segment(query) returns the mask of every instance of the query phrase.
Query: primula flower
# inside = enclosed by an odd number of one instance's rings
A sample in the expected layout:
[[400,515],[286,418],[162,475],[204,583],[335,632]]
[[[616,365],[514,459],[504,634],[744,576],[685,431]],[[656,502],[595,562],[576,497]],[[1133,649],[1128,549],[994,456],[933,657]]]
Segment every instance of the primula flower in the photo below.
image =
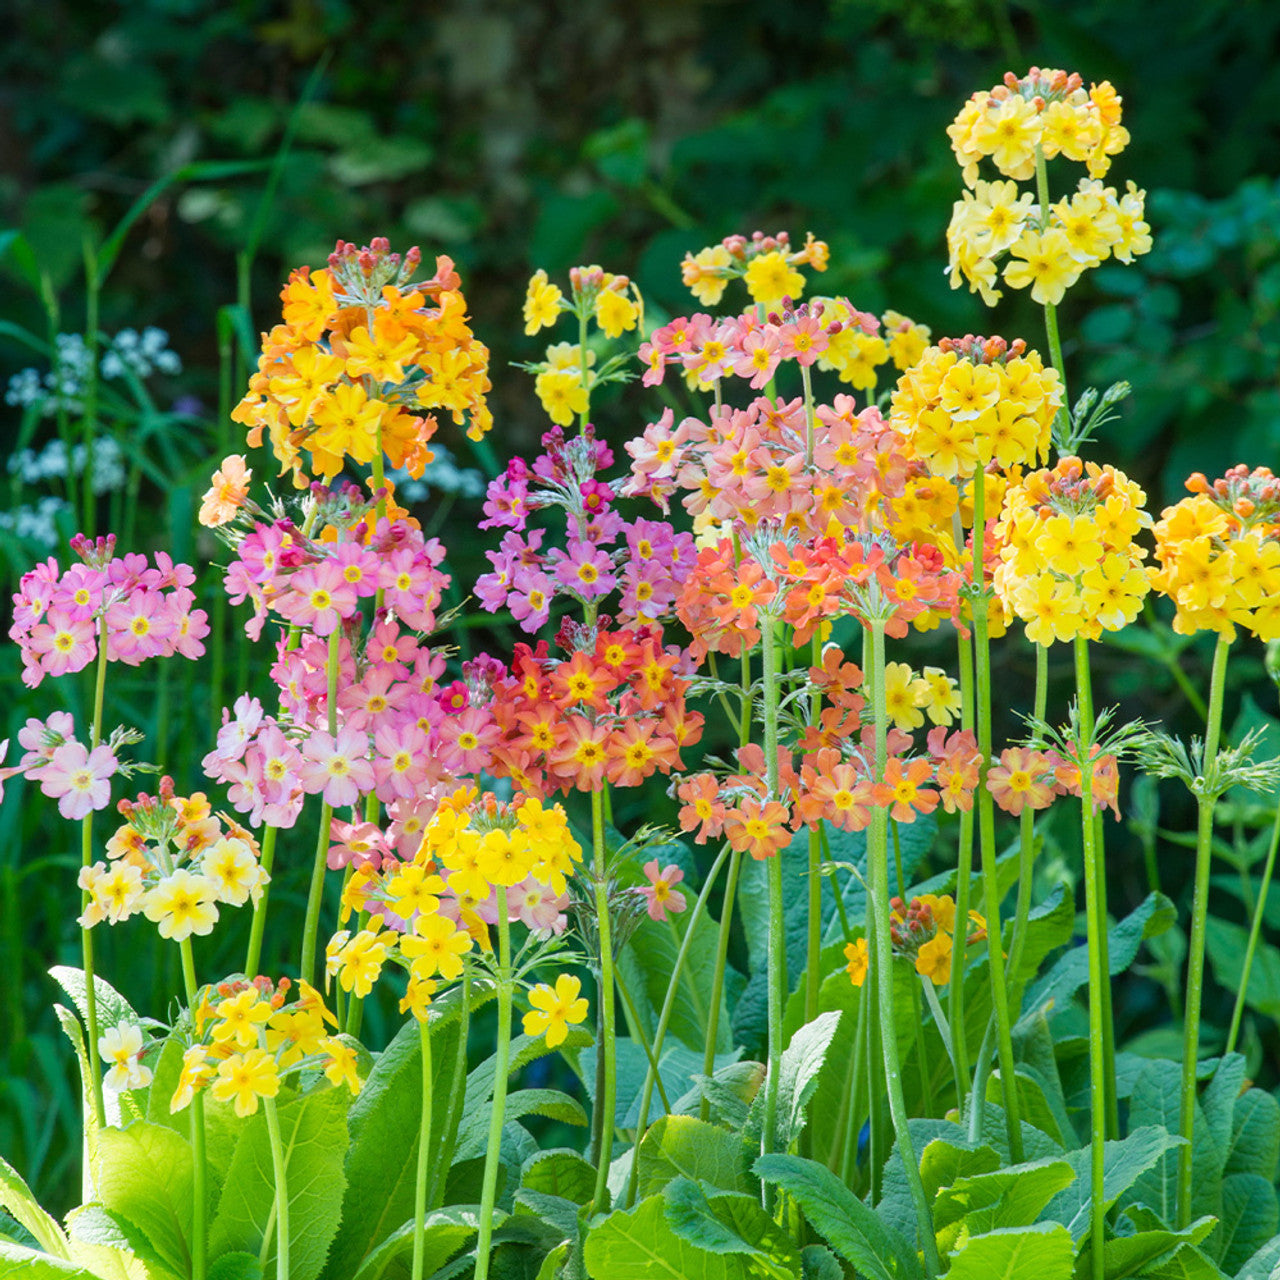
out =
[[529,1001],[534,1008],[523,1016],[523,1030],[526,1035],[537,1036],[545,1033],[547,1046],[553,1049],[566,1040],[569,1025],[583,1022],[587,1017],[588,1001],[580,996],[581,984],[579,978],[562,973],[557,979],[554,988],[546,984],[539,984],[529,991]]
[[216,885],[205,876],[195,874],[185,869],[179,869],[162,879],[146,895],[143,901],[143,911],[147,918],[158,925],[161,936],[179,942],[195,934],[203,936],[210,933],[218,918]]
[[102,1081],[107,1087],[117,1090],[131,1090],[148,1086],[152,1080],[152,1070],[141,1063],[140,1059],[144,1049],[142,1032],[138,1026],[131,1024],[123,1024],[108,1028],[98,1041],[98,1051],[104,1060],[113,1064]]
[[86,817],[89,813],[106,807],[110,799],[110,779],[119,767],[117,759],[109,746],[102,744],[90,751],[80,743],[72,741],[57,747],[38,773],[42,792],[47,796],[58,799],[58,812],[66,819],[77,820]]
[[219,1063],[211,1088],[214,1098],[220,1101],[234,1101],[236,1115],[243,1118],[257,1113],[260,1097],[274,1098],[279,1092],[280,1082],[275,1059],[259,1048],[253,1048],[242,1054],[236,1053]]
[[643,870],[650,883],[636,890],[645,899],[647,912],[651,920],[666,921],[668,912],[679,913],[685,910],[686,904],[685,895],[673,888],[684,879],[684,872],[674,863],[660,869],[658,861],[654,859],[644,865]]
[[253,471],[246,466],[244,455],[231,455],[223,459],[221,466],[212,476],[210,489],[204,494],[198,516],[199,523],[206,527],[218,527],[230,522],[244,505],[248,494]]
[[865,982],[869,969],[869,948],[865,937],[861,937],[846,945],[844,952],[848,962],[846,968],[853,986],[860,988]]

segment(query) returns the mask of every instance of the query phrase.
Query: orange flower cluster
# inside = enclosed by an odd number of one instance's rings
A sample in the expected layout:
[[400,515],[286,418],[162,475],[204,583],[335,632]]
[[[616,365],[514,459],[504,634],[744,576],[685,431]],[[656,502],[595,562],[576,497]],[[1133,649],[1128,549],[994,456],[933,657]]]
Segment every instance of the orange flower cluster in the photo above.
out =
[[924,631],[937,625],[942,618],[958,618],[958,578],[935,548],[917,545],[901,549],[888,540],[824,538],[791,546],[789,540],[762,540],[758,555],[753,544],[739,552],[727,538],[702,549],[677,601],[677,615],[693,636],[691,650],[700,661],[711,650],[735,656],[759,643],[761,617],[780,618],[794,629],[796,643],[805,643],[823,625],[845,615],[865,617],[865,598],[874,583],[893,611],[885,633],[899,638],[907,634],[909,623]]
[[494,771],[511,777],[521,789],[536,797],[557,789],[599,790],[606,779],[614,786],[636,786],[649,776],[683,768],[679,751],[701,739],[703,715],[686,709],[685,698],[691,663],[677,646],[663,647],[658,630],[614,631],[570,625],[565,636],[571,657],[560,661],[550,659],[545,641],[535,648],[517,644],[509,678],[495,683],[492,711],[503,738],[494,750]]
[[365,466],[384,452],[394,466],[419,477],[433,455],[427,445],[439,425],[431,410],[448,411],[457,425],[467,420],[469,437],[479,439],[490,429],[488,349],[471,334],[459,278],[447,256],[437,258],[436,273],[429,281],[412,282],[421,256],[416,248],[402,256],[390,253],[387,241],[378,237],[367,249],[340,242],[326,269],[312,273],[306,266],[293,272],[283,291],[283,321],[263,337],[262,353],[248,392],[231,416],[247,427],[249,444],[259,446],[265,433],[284,474],[292,472],[294,487],[305,488],[310,478],[302,451],[310,453],[310,474],[329,480],[340,473],[346,459]]
[[1175,602],[1174,630],[1186,634],[1209,629],[1232,636],[1238,624],[1267,642],[1280,637],[1280,481],[1266,466],[1249,470],[1240,464],[1211,484],[1198,472],[1186,482],[1191,495],[1165,510],[1154,528],[1157,566],[1148,569],[1152,587]]

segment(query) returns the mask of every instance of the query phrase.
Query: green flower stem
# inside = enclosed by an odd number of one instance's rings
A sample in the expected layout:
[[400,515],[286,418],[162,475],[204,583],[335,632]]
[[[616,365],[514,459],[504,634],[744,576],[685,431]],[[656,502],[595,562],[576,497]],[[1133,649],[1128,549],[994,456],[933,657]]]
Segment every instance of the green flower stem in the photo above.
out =
[[[653,1039],[652,1061],[660,1062],[666,1033],[674,1008],[676,996],[697,927],[705,910],[712,891],[730,851],[729,845],[724,843],[708,873],[695,905],[690,912],[684,936],[675,960]],[[649,1109],[656,1077],[655,1069],[650,1064],[641,1090],[638,1121],[629,1174],[626,1201],[628,1207],[634,1203],[638,1182],[638,1152],[648,1125]]]
[[98,417],[99,367],[99,306],[102,278],[94,251],[87,237],[84,243],[86,277],[86,325],[85,340],[87,351],[85,388],[83,398],[83,426],[85,449],[82,531],[90,540],[96,536],[96,501],[92,481]]
[[[882,1023],[883,1012],[880,1006],[876,980],[864,982],[864,990],[869,1004],[868,1027],[868,1119],[869,1123],[868,1150],[870,1174],[870,1202],[873,1207],[879,1204],[882,1194],[883,1175],[890,1145],[886,1129],[885,1090],[880,1076],[883,1068]],[[874,667],[873,639],[870,625],[864,625],[862,634],[863,691],[870,688]],[[873,942],[868,913],[866,931],[869,957]]]
[[[887,810],[878,804],[872,808],[868,844],[868,907],[871,975],[877,989],[887,1098],[898,1147],[914,1207],[927,1280],[933,1280],[941,1271],[930,1208],[921,1179],[919,1163],[910,1133],[901,1078],[894,1011],[894,980],[892,948],[889,931]],[[874,770],[877,783],[883,779],[887,755],[887,719],[885,696],[884,620],[875,618],[871,624],[872,648],[872,704],[875,721],[875,751]]]
[[840,1146],[833,1149],[833,1157],[838,1149],[840,1162],[838,1173],[844,1183],[850,1186],[858,1143],[858,1121],[862,1113],[862,1092],[865,1087],[865,1070],[868,1052],[869,1029],[867,1012],[869,1004],[869,988],[865,983],[859,994],[852,1066],[849,1078],[849,1087],[842,1100],[843,1116],[843,1137]]
[[[254,905],[250,937],[244,971],[250,980],[258,974],[270,886],[269,882],[262,887],[260,899]],[[269,876],[273,868],[277,831],[276,827],[268,825],[264,834],[261,847],[260,864],[263,871]]]
[[577,308],[579,327],[580,375],[586,402],[579,418],[580,428],[584,430],[588,423],[590,409],[589,370],[587,338],[587,329],[588,321],[586,308],[580,301]]
[[[262,1102],[267,1126],[272,1158],[275,1188],[276,1228],[277,1250],[276,1270],[277,1280],[290,1280],[290,1242],[289,1197],[287,1181],[287,1164],[282,1142],[275,1099],[271,1097],[263,1097]],[[267,1239],[264,1239],[263,1250],[268,1248]]]
[[467,1074],[467,1054],[470,1024],[471,992],[471,972],[469,963],[463,970],[461,1005],[457,1046],[445,1116],[445,1131],[442,1146],[443,1158],[432,1166],[428,1203],[430,1209],[439,1208],[444,1198],[448,1171],[455,1145],[465,1099],[465,1089]]
[[[918,992],[913,994],[912,1002],[915,1028],[915,1044],[921,1092],[923,1112],[925,1117],[932,1117],[934,1112],[934,1103],[930,1065],[925,1050],[925,1027],[920,1008]],[[930,979],[924,979],[931,986]]]
[[[767,860],[768,912],[768,1035],[766,1088],[761,1141],[762,1155],[772,1152],[778,1106],[783,1032],[783,1008],[787,985],[786,965],[782,865],[780,852]],[[764,724],[764,750],[766,773],[766,795],[768,800],[777,800],[779,789],[778,754],[778,670],[775,619],[767,617],[762,620],[762,681]],[[767,1183],[764,1190],[766,1209],[772,1208],[772,1189]]]
[[[813,826],[808,831],[808,885],[806,959],[805,1023],[810,1022],[817,1017],[821,975],[820,971],[822,871],[822,845],[819,827]],[[815,691],[810,700],[809,722],[812,726],[820,721],[822,696]],[[821,666],[821,643],[815,631],[811,641],[811,666]],[[808,367],[802,366],[808,405],[810,401]]]
[[[192,1274],[192,1280],[204,1280],[207,1273],[207,1164],[204,1090],[196,1090],[192,1099],[190,1114],[190,1138],[193,1150]],[[189,1008],[194,1012],[198,991],[191,940],[189,936],[179,943],[185,991]]]
[[[1017,973],[1025,943],[1030,909],[1035,857],[1034,836],[1035,811],[1027,804],[1020,815],[1019,874],[1012,939],[1010,951],[1010,971]],[[1047,646],[1035,644],[1036,669],[1033,714],[1038,721],[1044,721],[1047,705]],[[958,927],[964,927],[957,916]]]
[[1234,1052],[1240,1027],[1252,966],[1259,937],[1280,840],[1280,807],[1278,807],[1252,923],[1224,1055]]
[[[300,977],[314,986],[316,982],[315,972],[319,921],[326,873],[332,814],[332,808],[326,800],[322,806],[305,917],[300,966]],[[328,733],[336,738],[337,730],[337,688],[341,631],[338,627],[329,636],[327,663],[327,693]]]
[[607,1193],[607,1181],[613,1146],[616,1103],[616,1023],[614,993],[614,963],[611,921],[609,905],[607,856],[605,847],[602,793],[598,790],[591,793],[593,850],[593,869],[595,885],[596,922],[600,951],[598,1024],[597,1029],[597,1053],[603,1065],[602,1075],[598,1074],[597,1109],[600,1116],[597,1173],[593,1202],[597,1209],[603,1209]]
[[973,627],[976,657],[976,703],[978,748],[982,757],[977,795],[978,823],[988,936],[988,957],[997,1035],[997,1050],[1011,1159],[1016,1165],[1024,1159],[1003,952],[998,871],[996,863],[994,799],[986,783],[992,752],[991,705],[992,701],[988,623],[988,605],[983,566],[983,550],[985,538],[985,483],[980,470],[974,477]]
[[922,976],[921,982],[926,998],[947,1052],[952,1067],[957,1097],[960,1097],[967,1082],[959,1071],[952,1030],[945,1016],[931,979]]
[[[715,967],[713,973],[707,1031],[707,1045],[704,1055],[703,1074],[709,1077],[714,1073],[719,1014],[722,1001],[728,949],[732,927],[732,915],[741,865],[741,851],[734,850],[731,854],[718,932]],[[710,1114],[710,1101],[704,1096],[700,1102],[699,1117],[706,1122]]]
[[655,1072],[656,1085],[664,1112],[669,1115],[672,1109],[670,1101],[665,1089],[652,1048],[652,1042],[644,1027],[635,1004],[624,981],[621,970],[615,970],[615,983],[634,1039],[638,1040],[646,1056],[650,1069]]
[[[1106,927],[1105,914],[1099,916],[1098,886],[1103,867],[1096,855],[1092,789],[1092,765],[1086,761],[1081,768],[1081,824],[1085,881],[1088,948],[1090,1097],[1091,1153],[1090,1165],[1091,1235],[1091,1280],[1103,1280],[1106,1207],[1104,1187],[1104,1144],[1106,1140],[1107,1091],[1106,1086],[1106,1055],[1103,1027],[1105,1009],[1100,993],[1108,979],[1099,940]],[[1091,735],[1094,721],[1081,710],[1080,719],[1083,735]],[[1077,669],[1087,660],[1082,644],[1076,648]]]
[[1218,794],[1214,787],[1224,701],[1225,675],[1230,644],[1228,633],[1219,633],[1213,662],[1203,755],[1203,777],[1198,797],[1198,822],[1194,896],[1189,950],[1184,1029],[1183,1062],[1179,1114],[1179,1134],[1187,1140],[1179,1150],[1177,1193],[1177,1228],[1190,1224],[1192,1209],[1192,1175],[1191,1142],[1195,1109],[1200,1016],[1202,996],[1214,812]]
[[[960,928],[954,937],[949,1002],[950,1024],[955,1030],[953,1049],[957,1074],[964,1085],[957,1098],[957,1107],[963,1124],[967,1091],[972,1079],[969,1067],[964,1005],[965,997],[964,983],[967,954],[967,929]],[[967,921],[970,908],[971,879],[974,842],[974,814],[971,808],[960,811],[957,849],[956,920]],[[975,727],[975,701],[972,640],[958,634],[958,667],[961,698],[961,729],[973,732]],[[958,549],[964,546],[963,532],[957,512],[953,524],[953,538]]]
[[[1112,1012],[1110,974],[1105,846],[1101,813],[1094,815],[1091,803],[1088,809],[1094,824],[1093,840],[1088,848],[1095,864],[1095,876],[1097,915],[1089,917],[1091,930],[1097,933],[1097,943],[1104,979],[1097,994],[1101,1008],[1101,1028],[1104,1071],[1106,1134],[1108,1141],[1120,1138],[1118,1100],[1115,1071],[1114,1021]],[[1081,724],[1091,731],[1095,718],[1093,704],[1087,640],[1078,634],[1074,642],[1077,685],[1077,703]]]
[[[105,1116],[101,1062],[98,1048],[99,1030],[95,976],[94,946],[91,929],[81,926],[82,960],[86,986],[86,1014],[90,1071],[90,1094],[96,1122],[99,1129],[105,1126]],[[91,725],[91,751],[101,745],[107,661],[107,628],[105,612],[99,620],[97,641],[98,647],[95,679],[93,719]],[[91,812],[82,819],[81,843],[82,867],[93,865],[93,816]],[[81,898],[82,914],[89,908],[90,896],[87,890],[82,890]],[[86,478],[86,489],[91,488]]]
[[493,1092],[487,1148],[483,1176],[475,1280],[487,1280],[490,1265],[496,1186],[507,1092],[512,1009],[513,977],[511,966],[510,924],[506,886],[498,885],[497,922],[499,941],[499,964],[497,988],[498,1023]]
[[[1067,401],[1064,365],[1055,305],[1045,303],[1046,330],[1050,354],[1050,361],[1062,380],[1064,407]],[[1050,203],[1046,164],[1042,149],[1037,145],[1035,152],[1035,169],[1038,199],[1040,211],[1040,226],[1042,231],[1048,226]],[[1059,410],[1060,415],[1069,412],[1065,407]]]
[[425,1222],[429,1177],[429,1154],[431,1149],[433,1108],[432,1089],[433,1081],[429,1016],[419,1020],[419,1030],[422,1068],[421,1087],[422,1102],[415,1190],[415,1214],[413,1239],[412,1280],[423,1280],[425,1257]]

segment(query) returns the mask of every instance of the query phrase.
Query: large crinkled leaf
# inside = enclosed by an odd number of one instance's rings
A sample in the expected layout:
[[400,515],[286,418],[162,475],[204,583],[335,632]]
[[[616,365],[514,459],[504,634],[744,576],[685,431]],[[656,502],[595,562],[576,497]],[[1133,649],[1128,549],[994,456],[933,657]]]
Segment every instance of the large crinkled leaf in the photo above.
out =
[[99,1273],[64,1259],[55,1257],[8,1241],[0,1240],[0,1277],[4,1280],[108,1280]]
[[[1181,1139],[1161,1127],[1153,1125],[1134,1129],[1125,1139],[1105,1143],[1103,1148],[1104,1164],[1103,1195],[1107,1210],[1169,1151],[1181,1144]],[[1089,1233],[1091,1216],[1091,1149],[1086,1147],[1067,1153],[1065,1159],[1077,1173],[1075,1181],[1055,1197],[1045,1208],[1044,1218],[1065,1224],[1074,1240],[1079,1241]]]
[[842,1256],[870,1280],[917,1280],[921,1274],[919,1261],[912,1247],[873,1210],[855,1197],[831,1171],[813,1161],[790,1155],[777,1153],[762,1156],[755,1162],[754,1171],[763,1180],[779,1187],[794,1199],[816,1231]]
[[[550,1089],[516,1090],[507,1096],[504,1111],[505,1122],[511,1123],[527,1115],[536,1115],[577,1126],[586,1126],[587,1116],[580,1103],[565,1093]],[[485,1154],[490,1116],[487,1109],[478,1109],[465,1115],[459,1129],[454,1159],[463,1160]]]
[[707,1252],[740,1255],[774,1265],[793,1275],[801,1262],[799,1253],[790,1239],[763,1209],[758,1198],[740,1193],[725,1193],[682,1177],[668,1184],[663,1193],[667,1225],[677,1237]]
[[674,1178],[680,1176],[727,1191],[746,1192],[754,1189],[748,1172],[750,1149],[740,1135],[688,1116],[662,1116],[652,1125],[641,1142],[639,1150],[638,1194],[643,1197],[660,1192]]
[[[1165,895],[1153,891],[1136,909],[1108,930],[1108,955],[1110,976],[1114,977],[1125,971],[1133,962],[1143,941],[1166,931],[1176,921],[1176,908]],[[1026,1009],[1043,1008],[1051,1002],[1056,1009],[1062,1007],[1088,980],[1088,948],[1082,944],[1065,953],[1045,975],[1029,987],[1024,1002]]]
[[1232,1120],[1232,1132],[1224,1166],[1224,1174],[1255,1173],[1273,1183],[1280,1160],[1280,1101],[1262,1089],[1249,1088],[1236,1100]]
[[1280,1206],[1277,1201],[1275,1188],[1268,1179],[1253,1173],[1236,1173],[1222,1179],[1222,1210],[1219,1230],[1210,1238],[1206,1251],[1216,1258],[1223,1270],[1233,1275],[1256,1251],[1275,1235],[1280,1222]]
[[[615,1119],[617,1128],[632,1129],[640,1127],[640,1106],[644,1083],[650,1065],[648,1056],[640,1043],[628,1037],[618,1037],[616,1041],[616,1098]],[[688,1092],[696,1077],[701,1075],[705,1063],[703,1050],[696,1051],[679,1043],[665,1046],[659,1061],[659,1076],[673,1105]],[[595,1104],[595,1046],[589,1046],[581,1052],[579,1064],[589,1099]],[[647,1120],[651,1123],[662,1111],[661,1096],[655,1085],[650,1096]],[[735,1048],[731,1053],[716,1055],[714,1069],[718,1071],[736,1062],[741,1057],[741,1049]]]
[[1046,1222],[1027,1228],[996,1231],[971,1237],[960,1252],[954,1256],[948,1274],[949,1280],[1071,1280],[1075,1245],[1064,1226]]
[[[347,1090],[326,1087],[277,1105],[289,1206],[290,1280],[317,1280],[338,1227],[346,1181],[343,1167],[348,1145],[347,1115],[350,1099]],[[239,1250],[260,1254],[269,1221],[274,1224],[275,1175],[265,1114],[261,1111],[250,1119],[233,1158],[229,1176],[210,1228],[210,1253]],[[274,1234],[267,1252],[267,1273],[274,1274],[278,1242]]]
[[163,1263],[181,1276],[189,1272],[194,1173],[191,1144],[171,1129],[139,1120],[122,1129],[106,1128],[100,1132],[96,1190],[98,1200],[106,1208],[139,1228]]
[[1168,1257],[1152,1263],[1142,1274],[1144,1280],[1231,1280],[1200,1248],[1189,1244],[1181,1244]]
[[[1218,1224],[1212,1217],[1200,1218],[1181,1231],[1172,1230],[1159,1220],[1154,1213],[1142,1206],[1130,1206],[1124,1213],[1135,1229],[1132,1234],[1117,1235],[1104,1242],[1104,1273],[1108,1280],[1126,1280],[1141,1273],[1147,1264],[1169,1253],[1183,1243],[1200,1244]],[[1087,1237],[1081,1244],[1075,1267],[1076,1280],[1088,1280],[1091,1275],[1091,1241]]]
[[0,1158],[0,1207],[9,1213],[37,1242],[48,1253],[64,1259],[69,1257],[67,1239],[61,1227],[38,1203],[23,1179],[11,1165]]
[[[1151,1060],[1140,1074],[1131,1094],[1129,1124],[1134,1128],[1156,1126],[1176,1135],[1179,1129],[1179,1104],[1181,1084],[1181,1069],[1178,1063],[1166,1060]],[[1197,1100],[1194,1111],[1192,1153],[1192,1212],[1194,1216],[1219,1216],[1221,1205],[1221,1184],[1219,1154],[1202,1107]],[[1171,1146],[1138,1179],[1126,1201],[1147,1205],[1165,1222],[1175,1221],[1177,1202],[1177,1151]]]
[[[100,976],[95,975],[94,988],[96,997],[98,1025],[101,1031],[124,1022],[137,1025],[141,1020],[127,1000]],[[88,1026],[87,986],[84,971],[79,968],[64,966],[55,966],[48,971],[50,975],[65,991]]]
[[[424,1274],[429,1275],[444,1265],[478,1233],[479,1212],[473,1207],[454,1206],[427,1214],[424,1220]],[[414,1222],[410,1220],[395,1231],[367,1256],[350,1280],[381,1280],[388,1267],[395,1263],[411,1259],[414,1245]],[[495,1221],[500,1223],[506,1215],[495,1213]]]
[[179,1273],[165,1263],[141,1229],[122,1215],[112,1211],[97,1203],[91,1203],[73,1210],[68,1219],[73,1258],[92,1267],[96,1261],[101,1269],[114,1269],[125,1274],[145,1274],[149,1280],[178,1280]]
[[1075,1180],[1076,1172],[1065,1158],[1024,1163],[988,1172],[960,1177],[938,1194],[933,1203],[934,1225],[940,1231],[954,1223],[971,1235],[988,1233],[999,1229],[1029,1226],[1036,1222],[1041,1210],[1061,1191]]
[[[769,1150],[785,1151],[805,1125],[805,1108],[817,1088],[819,1075],[842,1017],[838,1010],[823,1013],[796,1031],[781,1056],[774,1135]],[[757,1094],[752,1104],[745,1131],[748,1141],[758,1141],[763,1129],[767,1083]]]
[[580,1205],[588,1204],[594,1193],[596,1170],[578,1152],[565,1148],[540,1151],[524,1164],[521,1175],[521,1186],[545,1194],[558,1196]]
[[1237,1273],[1235,1280],[1280,1280],[1280,1236],[1276,1236],[1261,1247],[1252,1257],[1247,1260]]
[[747,1259],[739,1255],[710,1253],[678,1237],[666,1222],[664,1196],[654,1195],[644,1199],[632,1210],[617,1210],[593,1226],[585,1241],[584,1258],[587,1273],[591,1280],[748,1280]]
[[[1206,951],[1215,979],[1229,991],[1238,991],[1243,973],[1243,961],[1248,949],[1249,929],[1214,916],[1208,916],[1206,928]],[[1244,1001],[1249,1007],[1273,1020],[1280,1020],[1280,949],[1260,937],[1256,946]]]

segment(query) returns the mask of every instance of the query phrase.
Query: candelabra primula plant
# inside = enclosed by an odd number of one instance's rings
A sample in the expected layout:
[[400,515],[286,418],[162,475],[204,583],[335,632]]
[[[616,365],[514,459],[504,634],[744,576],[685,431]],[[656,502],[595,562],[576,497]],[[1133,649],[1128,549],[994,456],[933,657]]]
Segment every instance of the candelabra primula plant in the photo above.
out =
[[[94,668],[93,719],[29,719],[13,767],[81,825],[83,971],[54,970],[83,1016],[63,1019],[85,1062],[86,1204],[62,1226],[36,1207],[6,1165],[0,1199],[42,1248],[0,1240],[0,1275],[319,1280],[445,1277],[808,1276],[1074,1278],[1271,1275],[1280,1256],[1275,1178],[1280,1106],[1246,1081],[1236,1043],[1280,829],[1272,843],[1225,1055],[1201,1061],[1199,1031],[1216,801],[1237,784],[1273,792],[1278,768],[1255,758],[1257,736],[1223,746],[1226,654],[1238,627],[1274,640],[1280,600],[1280,488],[1269,470],[1236,467],[1152,520],[1138,484],[1082,453],[1125,387],[1068,401],[1056,310],[1085,269],[1150,248],[1140,190],[1102,185],[1128,139],[1112,87],[1038,68],[970,99],[949,131],[966,189],[947,233],[951,275],[994,305],[999,277],[1046,305],[1047,355],[1019,336],[939,336],[907,316],[812,292],[830,252],[814,235],[738,234],[685,256],[680,275],[702,310],[650,327],[636,284],[597,265],[532,275],[522,310],[525,336],[576,324],[523,369],[550,424],[532,461],[515,456],[489,482],[482,510],[490,570],[469,585],[396,497],[389,469],[421,476],[440,428],[488,432],[490,371],[450,259],[420,281],[421,253],[339,243],[325,268],[295,270],[235,418],[247,442],[214,469],[199,519],[223,543],[222,586],[273,681],[271,705],[243,690],[210,728],[200,787],[120,800],[121,825],[98,847],[93,825],[142,735],[103,727],[108,663],[200,655],[209,627],[188,568],[79,538],[69,570],[51,560],[22,578],[12,628],[29,688]],[[1123,812],[1123,762],[1137,754],[1153,774],[1186,780],[1200,809],[1181,1063],[1117,1050],[1110,981],[1175,914],[1159,892],[1111,927],[1103,819]],[[1153,593],[1171,599],[1176,632],[1217,634],[1206,734],[1188,746],[1094,708],[1088,644],[1137,624]],[[98,927],[137,930],[140,915],[177,947],[182,986],[170,1007],[140,1016],[93,970]],[[526,637],[499,652],[455,651],[445,594],[470,587],[484,611],[507,611]],[[252,914],[244,967],[202,983],[195,961],[228,907]],[[619,452],[593,424],[596,391],[635,381],[625,403],[663,396]],[[312,847],[301,930],[270,897],[297,833]],[[991,643],[1034,651],[1034,688],[994,690]],[[1075,700],[1050,714],[1049,652],[1070,643]],[[1048,812],[1066,796],[1078,798],[1079,859]],[[587,1130],[582,1146],[542,1146],[535,1118]],[[1049,164],[1087,166],[1074,192],[1053,201]],[[994,741],[997,698],[1028,724],[1020,740]],[[369,1001],[399,1031],[361,1043]],[[561,1060],[530,1087],[510,1087],[537,1056]],[[269,917],[285,964],[261,973]],[[1083,943],[1076,925],[1075,876],[1084,879]],[[268,448],[283,491],[261,485]],[[998,812],[1017,833],[1000,854]]]

